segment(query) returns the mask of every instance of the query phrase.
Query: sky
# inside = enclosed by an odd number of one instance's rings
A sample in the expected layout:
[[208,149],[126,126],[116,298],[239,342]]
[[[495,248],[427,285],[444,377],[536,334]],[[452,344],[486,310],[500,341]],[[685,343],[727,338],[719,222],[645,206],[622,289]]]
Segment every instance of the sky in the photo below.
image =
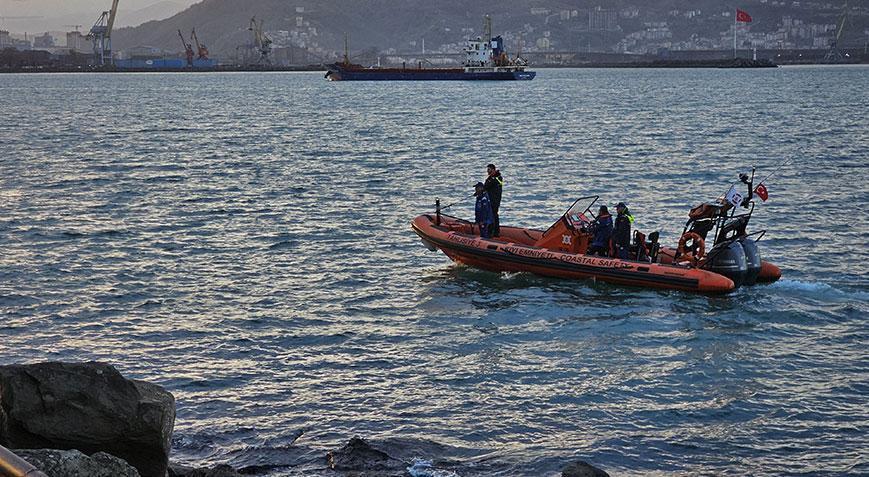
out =
[[[110,8],[112,0],[0,0],[0,29],[8,30],[17,33],[40,33],[46,31],[65,31],[75,29],[67,25],[82,25],[81,30],[86,31],[96,20],[102,11]],[[201,0],[120,0],[116,22],[120,26],[137,25],[149,20],[166,18]]]

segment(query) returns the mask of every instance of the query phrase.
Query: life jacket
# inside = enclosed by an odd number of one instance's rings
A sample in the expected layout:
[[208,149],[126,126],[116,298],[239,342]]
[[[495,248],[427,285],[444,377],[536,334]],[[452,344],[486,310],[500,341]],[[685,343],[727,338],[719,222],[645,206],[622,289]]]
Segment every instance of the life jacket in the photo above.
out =
[[625,213],[622,215],[624,215],[628,218],[630,223],[633,224],[635,220],[634,216],[631,214],[628,208],[625,208]]

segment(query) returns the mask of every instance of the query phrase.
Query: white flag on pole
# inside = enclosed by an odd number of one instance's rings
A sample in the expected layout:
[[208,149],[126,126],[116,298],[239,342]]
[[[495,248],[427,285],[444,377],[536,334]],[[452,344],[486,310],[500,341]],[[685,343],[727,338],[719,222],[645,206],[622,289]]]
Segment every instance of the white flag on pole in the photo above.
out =
[[725,197],[726,201],[733,205],[735,207],[740,206],[744,198],[742,194],[737,190],[736,185],[733,185],[728,191]]

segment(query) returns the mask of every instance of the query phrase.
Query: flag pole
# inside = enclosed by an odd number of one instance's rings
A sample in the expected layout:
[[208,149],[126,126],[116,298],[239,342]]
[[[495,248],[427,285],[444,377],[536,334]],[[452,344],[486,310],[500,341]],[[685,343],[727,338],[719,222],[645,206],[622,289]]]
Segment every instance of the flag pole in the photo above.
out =
[[737,28],[738,8],[734,15],[733,34],[733,58],[735,59],[737,56]]

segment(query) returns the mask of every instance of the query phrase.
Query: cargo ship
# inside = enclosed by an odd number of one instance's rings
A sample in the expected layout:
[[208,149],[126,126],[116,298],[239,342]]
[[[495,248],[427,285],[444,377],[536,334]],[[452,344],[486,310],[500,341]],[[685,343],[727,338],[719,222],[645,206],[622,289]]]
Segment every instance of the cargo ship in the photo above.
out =
[[537,72],[526,70],[527,62],[519,56],[510,59],[504,48],[504,41],[501,36],[491,37],[491,25],[487,16],[486,32],[484,36],[469,40],[464,52],[465,56],[462,67],[450,68],[424,68],[421,62],[415,67],[366,67],[351,63],[345,46],[344,61],[333,64],[324,77],[331,81],[363,81],[430,80],[533,80]]

